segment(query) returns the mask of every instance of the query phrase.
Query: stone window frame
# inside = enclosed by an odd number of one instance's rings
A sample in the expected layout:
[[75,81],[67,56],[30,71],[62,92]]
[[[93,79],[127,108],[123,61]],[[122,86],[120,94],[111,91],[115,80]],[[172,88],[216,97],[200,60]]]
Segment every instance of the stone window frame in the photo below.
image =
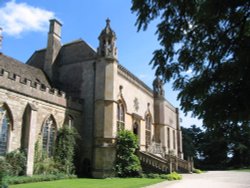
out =
[[121,100],[119,100],[117,104],[117,131],[124,130],[125,128],[125,116],[126,112],[125,110],[125,106]]
[[[42,140],[42,148],[43,150],[47,155],[49,157],[53,156],[54,148],[56,139],[57,131],[57,125],[54,117],[52,116],[54,115],[49,115],[45,120],[42,126],[41,138]],[[47,128],[48,126],[46,136],[45,134],[45,130],[46,126]],[[53,136],[50,134],[53,133]]]
[[[4,115],[8,122],[7,123],[7,131],[6,129],[7,136],[6,140],[4,144],[5,144],[5,149],[1,149],[4,150],[6,150],[1,153],[0,152],[0,156],[5,156],[9,151],[10,140],[11,136],[11,132],[13,129],[13,117],[11,111],[9,107],[6,103],[3,103],[0,107],[0,109],[2,109],[3,109],[2,112],[3,112],[0,116],[0,132],[1,132],[3,123],[3,119],[4,120],[2,115]],[[5,114],[4,114],[4,110],[5,112]],[[7,119],[6,117],[7,114]],[[1,110],[0,111],[0,112],[1,113]],[[0,135],[1,137],[1,134]]]
[[151,144],[152,127],[152,117],[150,113],[147,113],[145,117],[145,143],[147,149]]

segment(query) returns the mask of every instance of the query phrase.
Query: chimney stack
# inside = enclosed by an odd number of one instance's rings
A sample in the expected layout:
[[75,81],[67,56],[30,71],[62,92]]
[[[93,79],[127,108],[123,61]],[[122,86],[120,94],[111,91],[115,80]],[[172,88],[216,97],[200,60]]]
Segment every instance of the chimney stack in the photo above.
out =
[[0,52],[1,54],[2,44],[2,38],[3,40],[2,32],[2,28],[0,26]]
[[50,26],[48,36],[48,40],[46,53],[45,57],[44,70],[50,79],[54,78],[53,77],[53,65],[56,58],[60,50],[61,46],[61,29],[62,25],[58,20],[54,19],[53,19],[51,20],[50,21]]

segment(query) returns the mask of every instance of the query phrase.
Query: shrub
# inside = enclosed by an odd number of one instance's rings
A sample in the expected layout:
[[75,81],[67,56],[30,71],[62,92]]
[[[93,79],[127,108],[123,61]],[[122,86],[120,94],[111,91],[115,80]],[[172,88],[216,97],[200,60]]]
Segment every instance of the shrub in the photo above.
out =
[[11,167],[6,161],[5,159],[1,158],[0,159],[0,187],[3,188],[7,187],[7,184],[6,177],[9,173],[10,174],[9,170]]
[[141,166],[140,162],[138,158],[135,154],[135,152],[138,147],[138,140],[137,136],[130,131],[126,130],[122,130],[118,132],[117,143],[117,148],[116,159],[115,168],[116,172],[119,177],[127,177],[138,176],[141,170]]
[[145,176],[148,178],[156,179],[161,178],[161,175],[154,173],[150,173]]
[[58,132],[55,145],[55,156],[53,157],[48,157],[47,153],[42,149],[41,139],[40,139],[36,142],[35,149],[34,175],[35,174],[56,174],[60,173],[67,174],[72,174],[74,171],[74,167],[73,160],[76,141],[75,140],[77,135],[76,131],[72,128],[66,126],[62,128],[58,131]]
[[6,181],[11,185],[12,184],[17,184],[30,183],[34,182],[49,181],[57,180],[62,179],[72,179],[77,177],[74,175],[57,174],[49,174],[47,175],[35,175],[31,177],[29,176],[19,176],[11,177],[7,177]]
[[24,175],[25,174],[26,164],[26,156],[25,152],[19,149],[18,149],[6,154],[6,161],[10,166],[10,170],[8,174],[9,175],[16,176],[20,175]]
[[65,126],[58,131],[58,133],[56,141],[55,154],[56,152],[55,160],[58,165],[58,170],[63,173],[70,174],[72,174],[74,170],[73,158],[75,153],[76,137],[76,131],[72,128],[67,127],[69,126]]
[[199,169],[193,169],[193,173],[201,174],[203,172]]
[[173,172],[171,173],[166,175],[166,178],[163,179],[166,179],[170,181],[175,180],[181,180],[182,178],[183,177],[179,174],[175,172]]
[[39,141],[40,139],[36,142],[35,147],[35,151],[34,168],[34,174],[55,174],[59,173],[58,169],[58,165],[56,163],[53,158],[49,158],[46,153],[46,152],[42,150],[42,147],[40,141]]

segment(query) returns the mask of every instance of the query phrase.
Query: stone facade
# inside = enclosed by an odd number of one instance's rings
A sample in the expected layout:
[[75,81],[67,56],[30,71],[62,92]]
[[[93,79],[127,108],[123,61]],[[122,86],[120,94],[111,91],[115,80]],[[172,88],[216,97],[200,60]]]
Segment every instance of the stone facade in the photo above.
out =
[[82,138],[78,148],[77,172],[84,175],[91,173],[93,177],[102,178],[114,175],[113,168],[116,152],[116,134],[121,129],[128,129],[138,135],[140,151],[147,152],[159,157],[163,157],[170,154],[179,158],[183,158],[182,149],[182,140],[179,120],[178,109],[172,106],[164,97],[163,84],[158,76],[154,82],[153,90],[146,85],[118,62],[116,43],[116,35],[110,26],[110,20],[107,20],[106,26],[99,36],[99,46],[97,50],[92,49],[83,39],[62,45],[60,41],[61,37],[61,24],[56,20],[50,20],[47,48],[36,51],[25,64],[0,53],[0,107],[9,113],[9,128],[6,152],[12,151],[21,147],[26,148],[28,153],[27,174],[31,176],[33,172],[34,150],[35,142],[43,137],[45,120],[51,117],[55,123],[57,130],[66,124],[69,116],[73,120],[74,124]]

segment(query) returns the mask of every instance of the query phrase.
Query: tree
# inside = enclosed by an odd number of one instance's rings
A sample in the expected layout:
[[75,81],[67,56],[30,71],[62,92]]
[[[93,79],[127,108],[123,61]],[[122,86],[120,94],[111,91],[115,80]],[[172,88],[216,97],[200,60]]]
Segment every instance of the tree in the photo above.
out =
[[116,158],[115,169],[119,177],[133,177],[139,175],[140,171],[141,171],[141,167],[139,159],[135,154],[136,149],[138,149],[138,139],[136,135],[132,132],[127,130],[122,130],[118,132],[117,141],[117,149]]
[[228,122],[232,122],[236,123],[245,121],[249,122],[250,118],[250,56],[250,0],[244,0],[235,1],[231,0],[179,0],[175,1],[167,0],[163,1],[155,0],[132,0],[133,4],[131,10],[137,14],[137,22],[138,30],[146,30],[149,23],[154,20],[158,22],[156,34],[161,45],[160,49],[154,51],[154,55],[151,62],[156,70],[156,75],[162,75],[165,81],[173,80],[174,89],[180,91],[178,97],[180,101],[182,110],[185,112],[192,111],[193,115],[203,119],[206,126]]
[[184,156],[187,160],[187,157],[194,157],[195,160],[199,158],[201,154],[201,147],[203,143],[202,144],[204,132],[198,127],[195,125],[193,125],[189,128],[187,128],[181,127],[183,138],[183,150]]

